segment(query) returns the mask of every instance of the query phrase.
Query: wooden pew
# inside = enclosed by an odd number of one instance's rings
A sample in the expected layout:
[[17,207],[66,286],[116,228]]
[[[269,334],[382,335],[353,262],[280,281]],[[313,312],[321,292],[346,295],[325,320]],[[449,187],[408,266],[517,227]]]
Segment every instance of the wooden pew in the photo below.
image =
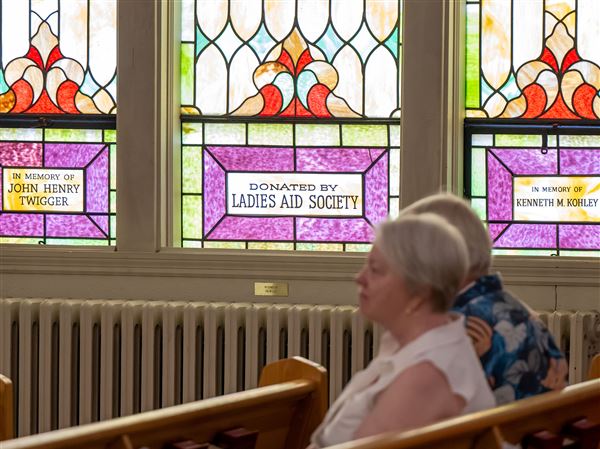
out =
[[258,431],[257,449],[305,449],[312,432],[324,417],[328,405],[327,376],[324,368],[307,360],[297,357],[271,363],[264,368],[259,382],[260,388],[101,422],[39,434],[12,440],[2,443],[2,449],[73,449],[77,448],[96,449],[163,449],[166,443],[190,440],[201,443],[213,441],[217,433],[236,428]]
[[13,435],[14,422],[13,417],[13,386],[11,380],[7,377],[0,374],[0,441],[11,439]]
[[594,379],[586,382],[570,386],[561,391],[547,393],[518,401],[492,409],[455,418],[406,432],[388,433],[334,446],[328,449],[501,449],[503,441],[514,445],[521,442],[526,436],[545,429],[558,435],[568,423],[583,417],[600,424],[600,379]]
[[593,357],[589,367],[588,380],[600,378],[600,352]]

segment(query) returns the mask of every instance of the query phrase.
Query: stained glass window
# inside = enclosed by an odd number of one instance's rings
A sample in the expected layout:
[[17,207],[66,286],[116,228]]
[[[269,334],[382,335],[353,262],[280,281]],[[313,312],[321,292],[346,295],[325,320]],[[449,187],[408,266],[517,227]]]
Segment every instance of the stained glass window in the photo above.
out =
[[600,256],[600,72],[600,3],[595,0],[530,0],[482,1],[467,0],[465,160],[465,190],[482,219],[486,221],[496,254]]
[[114,244],[115,234],[115,156],[116,148],[114,131],[105,130],[51,129],[17,129],[1,128],[0,133],[0,180],[2,185],[0,223],[0,243],[14,243],[96,245]]
[[37,114],[114,114],[116,107],[116,0],[33,0],[29,2],[21,0],[1,0],[1,21],[0,112],[14,114],[26,113]]
[[398,212],[399,204],[400,29],[401,1],[278,0],[222,1],[183,0],[182,5],[181,80],[182,142],[180,172],[181,245],[186,247],[342,251],[365,251],[373,237],[373,225]]
[[478,1],[467,0],[466,79],[467,86],[466,103],[467,117],[542,119],[600,119],[600,47],[597,42],[600,36],[600,3],[596,0],[529,0]]
[[115,245],[115,190],[116,142],[115,123],[116,103],[116,0],[2,0],[0,11],[0,161],[1,177],[0,243],[26,243],[82,245]]

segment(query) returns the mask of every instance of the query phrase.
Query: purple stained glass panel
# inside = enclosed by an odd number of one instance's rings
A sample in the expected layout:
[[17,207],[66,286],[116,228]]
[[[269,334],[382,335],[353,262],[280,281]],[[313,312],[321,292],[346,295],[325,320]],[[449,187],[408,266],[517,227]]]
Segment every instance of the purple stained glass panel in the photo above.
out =
[[556,248],[556,225],[552,224],[512,224],[502,235],[496,242],[496,246],[506,248]]
[[491,151],[488,154],[488,220],[512,220],[512,176]]
[[560,162],[561,174],[578,175],[600,174],[600,149],[562,149],[560,152]]
[[559,243],[561,248],[566,249],[600,249],[600,224],[594,225],[559,225]]
[[516,175],[535,174],[551,174],[557,172],[557,150],[527,149],[521,149],[517,150],[511,149],[495,149],[490,152],[495,154],[506,166],[510,171]]
[[[32,199],[40,202],[19,202],[19,197],[6,198],[7,204],[0,200],[0,236],[9,237],[40,237],[42,241],[46,237],[94,239],[108,239],[110,234],[109,207],[109,147],[102,143],[53,143],[31,142],[0,142],[0,168],[13,173],[13,179],[24,179],[21,183],[29,189],[22,192]],[[56,199],[63,204],[72,203],[70,208],[56,209],[56,202],[48,206],[41,202],[46,197]],[[1,191],[11,192],[11,187],[4,185],[4,179],[0,176]],[[65,176],[72,176],[71,181],[65,181]],[[70,196],[68,189],[72,189],[76,193]],[[38,204],[33,208],[30,204]]]
[[[518,176],[525,176],[540,182],[546,177],[554,179],[564,177],[565,185],[569,185],[569,176],[582,177],[600,175],[600,148],[561,148],[544,152],[539,149],[511,148],[489,148],[487,152],[487,165],[488,209],[487,214],[489,235],[494,241],[494,248],[512,248],[594,250],[600,249],[600,224],[586,224],[562,222],[540,223],[533,220],[524,218],[519,222],[513,221],[513,177]],[[522,221],[531,220],[531,224]],[[582,212],[578,216],[586,216]],[[537,191],[532,187],[531,192]]]
[[[244,240],[326,242],[369,242],[374,238],[371,226],[385,219],[388,213],[389,180],[388,176],[388,152],[384,149],[333,147],[313,148],[271,147],[223,147],[207,146],[204,150],[203,162],[204,178],[203,184],[204,240]],[[254,209],[245,216],[236,211],[236,216],[227,216],[227,175],[229,173],[265,173],[274,175],[282,184],[287,179],[316,179],[323,180],[329,178],[317,178],[313,176],[347,176],[351,178],[335,178],[337,182],[347,182],[355,186],[357,181],[362,183],[360,203],[358,197],[354,197],[357,204],[367,203],[368,211],[364,216],[361,208],[358,212],[361,218],[346,218],[341,215],[323,218],[322,215],[336,215],[335,209],[315,214],[320,216],[296,216],[287,209],[276,213],[283,216],[260,216],[261,211]],[[354,204],[353,200],[347,200],[340,183],[339,190],[327,194],[344,196],[343,204]]]

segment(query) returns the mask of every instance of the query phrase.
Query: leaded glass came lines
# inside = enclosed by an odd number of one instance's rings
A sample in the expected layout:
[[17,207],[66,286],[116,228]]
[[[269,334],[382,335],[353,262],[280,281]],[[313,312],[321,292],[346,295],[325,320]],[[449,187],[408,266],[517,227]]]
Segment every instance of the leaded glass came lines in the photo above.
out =
[[62,1],[45,0],[32,2],[17,0],[2,0],[1,7],[0,78],[0,113],[57,114],[114,114],[116,110],[116,0]]
[[182,45],[181,49],[182,99],[182,115],[224,116],[353,117],[388,118],[400,116],[399,62],[401,57],[399,1],[382,0],[314,0],[310,1],[282,0],[221,1],[184,0],[182,7]]

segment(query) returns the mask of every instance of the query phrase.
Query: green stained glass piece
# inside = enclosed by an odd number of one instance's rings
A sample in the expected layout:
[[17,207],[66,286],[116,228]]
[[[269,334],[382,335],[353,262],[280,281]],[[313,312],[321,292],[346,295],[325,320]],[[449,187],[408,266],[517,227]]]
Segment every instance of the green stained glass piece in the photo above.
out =
[[521,92],[518,86],[515,78],[514,73],[511,73],[509,78],[505,84],[504,84],[500,90],[503,96],[509,101],[520,96]]
[[116,213],[116,192],[112,191],[110,193],[110,213]]
[[398,38],[398,28],[394,28],[393,32],[385,42],[385,44],[390,50],[396,59],[398,58],[399,43]]
[[183,195],[182,200],[182,238],[201,239],[202,237],[202,196]]
[[183,240],[182,245],[183,248],[202,248],[203,246],[201,241],[187,240]]
[[60,239],[46,238],[46,245],[58,245],[81,246],[107,246],[109,242],[107,240],[101,239],[97,240],[93,239]]
[[248,124],[248,145],[293,145],[293,125],[289,124],[273,124],[270,123],[266,124]]
[[507,134],[497,134],[495,137],[495,145],[498,147],[508,146],[521,147],[541,147],[542,143],[542,135],[529,135]]
[[480,74],[479,47],[479,5],[475,4],[468,4],[466,7],[466,63],[465,72],[466,70],[466,108],[480,108],[479,98],[480,94],[479,90]]
[[193,44],[185,43],[181,45],[181,105],[190,105],[194,104],[194,51]]
[[110,145],[110,151],[109,155],[110,161],[110,189],[114,190],[115,188],[116,190],[116,166],[117,162],[116,151],[116,145]]
[[214,242],[205,242],[204,244],[204,248],[213,249],[245,249],[245,243],[243,242],[228,242],[216,241]]
[[296,249],[300,251],[323,251],[338,252],[343,251],[343,244],[313,243],[296,243]]
[[372,246],[371,244],[346,244],[346,251],[349,252],[368,252],[371,250]]
[[344,41],[342,41],[336,32],[331,23],[330,23],[326,30],[319,40],[316,42],[316,46],[326,55],[328,61],[331,62],[335,55],[344,44]]
[[201,147],[183,147],[182,152],[182,193],[202,193],[202,151]]
[[259,61],[263,62],[265,58],[271,50],[277,43],[271,36],[267,30],[263,21],[261,26],[257,32],[248,43],[253,50],[257,54]]
[[471,206],[472,208],[482,221],[487,219],[487,213],[486,209],[487,203],[486,199],[476,198],[472,198],[471,201]]
[[204,125],[205,129],[205,144],[246,144],[246,125],[242,123],[207,123]]
[[181,126],[182,126],[182,144],[193,145],[198,145],[203,143],[202,132],[204,126],[200,123],[183,122]]
[[0,128],[0,141],[11,141],[15,140],[20,141],[41,141],[43,138],[43,129],[23,128]]
[[65,142],[102,142],[102,130],[71,129],[45,129],[45,137],[46,141]]
[[294,251],[294,243],[278,242],[248,242],[248,249],[255,250],[277,250],[282,251],[280,250]]
[[575,257],[592,257],[596,258],[600,257],[600,251],[581,251],[561,250],[560,252],[560,256]]
[[548,147],[557,147],[557,142],[558,140],[556,135],[549,135],[548,138],[547,143],[548,141]]
[[104,142],[107,143],[116,143],[116,130],[104,130]]
[[493,88],[490,87],[483,77],[481,79],[481,100],[483,105],[494,92]]
[[0,95],[5,93],[9,90],[9,86],[6,84],[3,70],[1,68],[0,70]]
[[384,125],[342,125],[342,145],[347,146],[363,146],[363,145],[384,147],[388,145],[387,127]]
[[111,215],[110,218],[110,235],[111,239],[115,239],[116,237],[116,217],[115,215]]
[[340,146],[340,125],[303,124],[297,124],[295,130],[296,145],[301,146],[324,146],[328,145],[335,146]]
[[588,135],[561,135],[559,138],[560,143],[560,147],[600,147],[600,136]]
[[471,196],[486,196],[486,178],[485,174],[486,162],[486,153],[485,148],[476,147],[472,149],[471,172]]
[[0,237],[0,244],[25,244],[38,245],[41,239],[42,238],[28,238],[6,237]]
[[205,47],[210,43],[209,39],[202,33],[199,27],[196,27],[196,57],[200,54]]
[[492,252],[493,255],[500,255],[523,256],[551,256],[556,254],[555,250],[532,250],[524,249],[526,250],[514,249],[494,249],[493,247]]
[[490,134],[474,134],[471,140],[471,144],[473,147],[478,146],[493,146],[494,144],[494,136]]

